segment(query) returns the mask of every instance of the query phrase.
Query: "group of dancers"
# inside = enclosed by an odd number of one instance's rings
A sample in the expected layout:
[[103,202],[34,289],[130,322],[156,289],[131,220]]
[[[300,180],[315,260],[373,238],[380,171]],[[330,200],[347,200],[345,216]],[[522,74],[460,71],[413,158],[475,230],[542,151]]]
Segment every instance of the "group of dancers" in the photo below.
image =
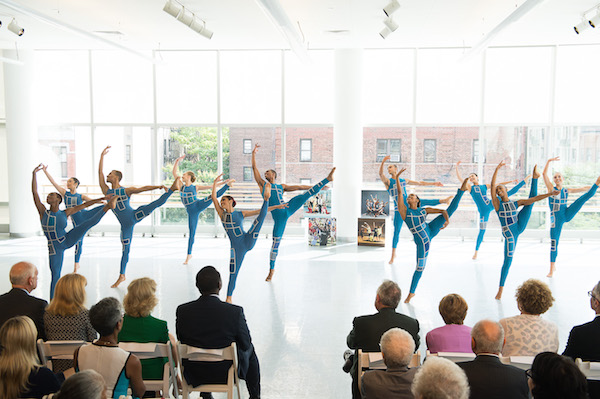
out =
[[[438,182],[430,183],[405,180],[399,177],[405,169],[398,170],[396,165],[388,165],[388,171],[392,179],[387,178],[383,171],[389,156],[384,158],[380,166],[380,177],[396,204],[396,210],[394,216],[394,235],[390,265],[394,262],[402,220],[406,223],[412,234],[417,248],[417,264],[405,303],[409,303],[415,295],[415,290],[425,268],[431,240],[449,223],[449,219],[456,210],[464,191],[469,191],[477,207],[480,216],[479,233],[477,238],[474,259],[476,258],[485,233],[491,210],[495,210],[499,218],[504,239],[504,259],[501,271],[499,288],[495,298],[500,300],[519,236],[525,229],[531,215],[533,204],[548,197],[551,214],[551,244],[550,271],[547,277],[552,277],[555,270],[558,243],[563,225],[574,217],[586,201],[594,195],[600,183],[599,176],[594,185],[575,189],[562,188],[563,178],[559,171],[553,175],[554,185],[548,176],[548,170],[551,162],[559,160],[559,157],[549,159],[543,171],[544,179],[548,192],[537,196],[537,184],[540,174],[536,165],[533,170],[529,198],[511,202],[509,197],[524,186],[529,176],[510,190],[504,185],[515,181],[497,183],[497,176],[500,169],[505,166],[504,160],[497,166],[492,177],[491,185],[480,184],[477,174],[471,173],[468,178],[462,179],[459,171],[460,161],[456,165],[456,174],[462,184],[446,210],[434,208],[422,208],[422,205],[435,205],[448,202],[451,197],[441,200],[422,200],[415,194],[406,195],[406,184],[425,185],[442,185]],[[567,206],[568,194],[587,191],[569,206]],[[429,223],[425,221],[427,214],[442,213]],[[492,199],[486,195],[489,187]],[[523,208],[517,213],[519,206]],[[398,199],[401,192],[402,199]]]
[[[181,200],[187,212],[189,231],[186,264],[191,260],[199,214],[213,202],[231,244],[229,267],[230,275],[227,291],[227,301],[231,302],[237,279],[245,254],[254,247],[267,212],[271,212],[274,221],[272,246],[270,251],[268,281],[273,278],[279,247],[288,220],[309,199],[333,181],[334,167],[325,179],[313,186],[277,184],[277,172],[269,168],[262,176],[257,167],[256,154],[260,147],[257,143],[252,152],[253,175],[262,195],[263,203],[260,209],[239,211],[235,210],[236,200],[229,195],[224,195],[236,180],[223,180],[220,174],[211,185],[194,185],[196,178],[194,172],[188,171],[180,175],[178,169],[182,156],[175,161],[173,169],[174,182],[171,187],[150,185],[137,188],[121,186],[122,172],[113,169],[106,177],[103,171],[104,158],[111,148],[107,146],[101,153],[98,172],[101,189],[105,197],[92,199],[76,192],[80,181],[73,177],[68,180],[66,189],[57,184],[42,163],[33,170],[32,185],[33,197],[48,244],[49,262],[52,276],[50,294],[52,299],[56,283],[60,277],[65,249],[75,246],[75,261],[74,272],[78,271],[82,248],[82,240],[87,231],[99,222],[109,209],[113,211],[121,226],[122,253],[119,276],[112,288],[118,287],[124,280],[135,225],[165,203],[172,193],[179,190]],[[416,267],[405,303],[409,303],[413,297],[426,265],[432,239],[447,226],[465,191],[469,191],[477,207],[480,217],[479,230],[473,259],[477,258],[492,208],[496,211],[500,221],[504,238],[504,258],[496,300],[500,299],[511,264],[518,239],[526,227],[535,202],[548,198],[551,212],[551,253],[549,278],[554,274],[558,245],[563,225],[574,217],[586,201],[594,195],[600,183],[600,176],[593,186],[571,189],[564,188],[562,175],[555,172],[552,183],[547,173],[550,163],[560,158],[549,158],[543,172],[544,180],[548,190],[547,194],[537,195],[537,184],[540,174],[536,165],[533,170],[529,198],[511,202],[509,197],[525,185],[529,176],[510,190],[504,185],[515,181],[497,183],[497,174],[506,163],[502,162],[495,169],[490,185],[481,184],[475,172],[463,180],[459,171],[460,161],[456,165],[456,175],[462,183],[455,195],[442,199],[421,199],[415,194],[407,194],[406,185],[429,185],[442,186],[440,182],[407,181],[399,176],[405,171],[392,164],[388,165],[389,179],[384,173],[385,163],[391,158],[387,156],[381,162],[379,174],[396,206],[390,265],[395,260],[400,230],[404,221],[412,234],[417,248]],[[37,191],[37,172],[43,171],[58,192],[47,195],[48,210],[42,203]],[[157,189],[166,191],[157,199],[134,210],[129,203],[131,195]],[[567,207],[568,193],[587,192]],[[257,216],[247,233],[243,228],[243,218]],[[306,191],[285,202],[283,198],[284,192]],[[197,195],[197,190],[211,189],[211,195],[200,200]],[[67,219],[70,215],[74,228],[66,232]],[[425,206],[449,204],[446,210]],[[426,223],[427,214],[439,214],[436,218]],[[104,204],[89,210],[84,208],[100,203]],[[64,199],[66,210],[58,209]],[[491,199],[486,195],[489,188]]]
[[[334,167],[325,179],[313,186],[279,184],[275,182],[277,175],[274,170],[267,170],[262,178],[256,164],[255,156],[259,147],[258,143],[253,150],[252,161],[254,176],[263,196],[263,204],[260,210],[240,211],[234,210],[236,203],[235,198],[224,194],[236,180],[223,180],[221,175],[215,178],[212,185],[194,185],[196,178],[194,172],[188,171],[180,175],[177,167],[185,155],[176,160],[173,169],[174,182],[170,188],[163,186],[123,187],[120,183],[123,176],[119,170],[113,170],[105,176],[103,170],[104,158],[112,147],[108,146],[101,153],[98,170],[100,186],[105,197],[93,200],[76,192],[80,181],[73,177],[68,180],[66,189],[57,184],[42,163],[33,170],[32,191],[34,200],[48,244],[51,279],[50,298],[54,296],[54,287],[60,277],[65,250],[76,245],[74,272],[78,271],[82,248],[82,240],[88,230],[99,222],[108,209],[112,209],[121,226],[122,255],[118,280],[110,287],[116,288],[126,279],[125,275],[135,225],[165,203],[174,191],[180,190],[180,197],[188,215],[189,232],[187,254],[184,264],[188,264],[191,257],[199,214],[213,203],[231,243],[230,260],[230,274],[226,301],[231,302],[236,280],[246,253],[254,247],[267,212],[271,212],[274,220],[273,239],[269,263],[269,273],[265,281],[272,281],[278,249],[289,217],[301,208],[306,200],[317,193],[333,180]],[[133,210],[129,202],[131,195],[161,188],[166,192],[154,201]],[[49,180],[58,191],[47,196],[48,209],[42,204],[37,189],[37,174],[40,170],[44,171]],[[282,199],[284,191],[308,190],[286,202]],[[243,231],[243,218],[250,216],[257,216],[248,232]],[[211,195],[200,200],[197,196],[197,190],[212,189]],[[67,219],[70,215],[74,227],[66,233]],[[104,205],[86,211],[85,208],[106,201]],[[58,209],[64,198],[66,210]],[[217,192],[217,186],[222,186]]]

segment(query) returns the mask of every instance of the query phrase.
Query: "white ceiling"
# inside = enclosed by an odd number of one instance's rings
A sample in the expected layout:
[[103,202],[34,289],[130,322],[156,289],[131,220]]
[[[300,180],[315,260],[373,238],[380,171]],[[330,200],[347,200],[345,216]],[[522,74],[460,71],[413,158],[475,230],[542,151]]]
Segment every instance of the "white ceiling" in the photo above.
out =
[[[205,39],[162,10],[166,0],[0,0],[0,21],[0,48],[33,48],[37,49],[108,48],[106,44],[51,25],[22,10],[18,11],[6,6],[6,1],[29,9],[43,16],[134,49],[257,49],[290,48],[286,40],[255,0],[179,0],[184,6],[206,21],[208,29],[214,32],[212,40]],[[475,45],[522,4],[526,0],[400,0],[401,8],[392,16],[401,27],[384,41],[379,35],[385,16],[381,10],[389,0],[278,0],[294,25],[299,26],[304,40],[304,46],[310,49],[321,48],[456,47],[470,47]],[[582,12],[595,7],[600,0],[545,0],[522,18],[504,29],[489,45],[519,45],[600,43],[600,29],[589,29],[580,35],[574,33],[573,26],[580,21]],[[5,29],[13,16],[25,30],[25,35],[18,37]],[[98,31],[113,31],[121,34],[94,33]]]

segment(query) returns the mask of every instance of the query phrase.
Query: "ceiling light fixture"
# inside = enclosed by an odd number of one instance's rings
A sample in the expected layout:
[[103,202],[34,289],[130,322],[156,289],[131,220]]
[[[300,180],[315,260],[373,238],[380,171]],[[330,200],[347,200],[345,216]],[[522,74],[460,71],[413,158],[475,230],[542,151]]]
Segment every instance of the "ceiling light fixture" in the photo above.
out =
[[206,28],[206,22],[198,17],[192,12],[188,10],[182,5],[175,0],[168,0],[162,10],[166,12],[202,36],[208,39],[211,39],[214,33]]
[[180,12],[182,11],[183,7],[176,2],[172,0],[168,0],[163,9],[166,12],[175,18],[177,18]]
[[400,8],[400,5],[397,0],[392,0],[390,3],[383,8],[383,13],[384,11],[385,15],[389,17]]
[[18,36],[22,36],[24,33],[24,28],[20,27],[14,18],[13,19],[8,26],[8,30],[12,32]]
[[396,31],[396,29],[400,26],[391,18],[386,18],[388,19],[384,20],[384,23],[388,29],[392,32]]
[[392,32],[387,26],[383,28],[384,29],[380,31],[379,35],[384,39],[386,39]]
[[600,8],[599,8],[596,13],[596,15],[589,20],[589,25],[593,28],[595,28],[600,25]]
[[583,18],[581,22],[578,24],[574,26],[574,31],[578,34],[582,34],[580,33],[587,29],[590,28],[590,22],[592,21],[589,21],[584,18]]

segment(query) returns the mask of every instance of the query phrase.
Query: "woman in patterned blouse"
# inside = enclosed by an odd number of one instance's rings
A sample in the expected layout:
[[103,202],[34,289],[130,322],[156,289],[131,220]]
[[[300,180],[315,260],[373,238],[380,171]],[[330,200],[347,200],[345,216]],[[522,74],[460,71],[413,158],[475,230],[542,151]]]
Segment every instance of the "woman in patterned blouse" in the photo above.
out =
[[522,314],[500,320],[505,332],[505,345],[502,351],[502,356],[534,356],[541,352],[547,351],[557,353],[559,344],[558,339],[558,329],[555,323],[543,319],[539,316],[544,313],[552,306],[554,299],[551,291],[547,284],[535,279],[529,279],[516,289],[517,305]]
[[[46,310],[44,317],[44,324],[47,340],[80,340],[90,342],[96,338],[97,334],[90,322],[88,309],[85,308],[86,294],[85,288],[87,284],[86,278],[80,274],[72,273],[64,276],[58,280],[55,291],[55,295]],[[53,360],[53,372],[62,372],[74,366],[72,360]]]

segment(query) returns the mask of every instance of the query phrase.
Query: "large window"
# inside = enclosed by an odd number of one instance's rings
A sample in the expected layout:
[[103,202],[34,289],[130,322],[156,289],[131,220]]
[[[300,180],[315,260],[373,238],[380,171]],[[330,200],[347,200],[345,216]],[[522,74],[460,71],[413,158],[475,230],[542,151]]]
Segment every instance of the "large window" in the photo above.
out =
[[390,162],[402,162],[401,151],[401,139],[377,139],[377,156],[376,161],[381,162],[385,156],[390,155]]

